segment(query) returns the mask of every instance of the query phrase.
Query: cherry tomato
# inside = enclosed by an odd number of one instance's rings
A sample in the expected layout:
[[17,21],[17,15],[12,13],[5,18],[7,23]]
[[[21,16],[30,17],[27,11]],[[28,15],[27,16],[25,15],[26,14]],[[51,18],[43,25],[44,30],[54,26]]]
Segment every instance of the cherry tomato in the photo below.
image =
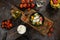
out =
[[27,4],[27,8],[30,8],[31,5],[29,4]]
[[30,2],[33,2],[33,0],[30,0]]
[[48,22],[48,25],[52,25],[52,23],[50,22]]
[[10,29],[12,26],[12,24],[10,22],[6,27],[6,28]]
[[10,28],[9,24],[6,28],[9,29],[10,29]]
[[7,23],[7,21],[5,21],[5,26]]
[[52,35],[52,33],[48,33],[48,36],[51,37]]
[[10,22],[9,26],[12,27],[12,24]]
[[31,8],[34,8],[35,4],[33,2],[31,5]]
[[26,2],[24,5],[23,3],[23,7],[26,8],[27,6]]
[[2,28],[4,28],[4,25],[2,25]]
[[29,4],[30,0],[25,0],[27,4],[28,2]]
[[53,0],[54,5],[55,4],[58,4],[58,0]]
[[20,8],[23,8],[23,4],[20,4]]
[[4,23],[6,22],[2,22],[2,25],[6,24]]
[[6,25],[9,25],[10,23],[8,21]]
[[43,21],[43,19],[44,18],[40,17],[40,21]]
[[22,3],[25,3],[25,0],[22,0]]
[[52,28],[50,28],[50,30],[52,33],[54,29]]
[[28,8],[28,10],[29,12],[31,8]]
[[5,23],[7,22],[3,21],[5,22],[2,22],[1,27],[4,28],[6,24]]

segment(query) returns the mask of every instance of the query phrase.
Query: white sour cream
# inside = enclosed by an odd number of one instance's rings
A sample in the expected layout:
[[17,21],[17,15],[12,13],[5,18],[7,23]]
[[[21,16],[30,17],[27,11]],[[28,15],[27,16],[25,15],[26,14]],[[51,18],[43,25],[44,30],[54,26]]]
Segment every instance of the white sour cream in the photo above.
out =
[[23,25],[19,25],[17,29],[17,32],[20,34],[24,34],[26,31],[26,27]]

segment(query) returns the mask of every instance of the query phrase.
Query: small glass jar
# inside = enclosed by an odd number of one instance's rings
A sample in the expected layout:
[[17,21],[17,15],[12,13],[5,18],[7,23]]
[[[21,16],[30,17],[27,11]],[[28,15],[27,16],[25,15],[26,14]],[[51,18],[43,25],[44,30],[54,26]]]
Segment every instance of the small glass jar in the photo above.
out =
[[44,0],[37,0],[36,3],[36,5],[38,8],[44,6]]

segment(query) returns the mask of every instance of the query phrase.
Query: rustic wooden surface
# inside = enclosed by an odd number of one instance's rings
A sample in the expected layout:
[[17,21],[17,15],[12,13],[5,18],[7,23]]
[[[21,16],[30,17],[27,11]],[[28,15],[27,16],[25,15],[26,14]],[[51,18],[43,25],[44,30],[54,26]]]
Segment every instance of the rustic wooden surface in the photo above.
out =
[[[54,21],[54,25],[55,29],[54,27],[54,32],[52,36],[51,37],[45,36],[46,37],[41,36],[38,32],[34,30],[29,28],[28,32],[29,30],[29,33],[28,35],[30,35],[29,38],[31,36],[32,37],[31,40],[37,39],[38,40],[60,40],[60,8],[57,13],[57,11],[52,15],[50,16],[48,15],[52,13],[46,11],[47,4],[49,3],[49,0],[46,0],[46,5],[43,7],[45,8],[39,9],[39,13],[40,11],[41,13],[42,14],[48,18]],[[12,5],[17,5],[18,4],[19,6],[20,0],[17,1],[17,0],[0,0],[0,26],[2,21],[3,20],[11,18],[10,12],[10,8],[12,6],[8,3],[14,4]],[[7,30],[3,29],[0,27],[0,40],[4,39],[6,37],[6,33],[9,32]],[[9,35],[8,33],[7,37]],[[4,2],[6,1],[7,3]],[[13,37],[12,40],[14,37],[13,35]],[[35,0],[35,1],[36,1],[37,0]],[[8,6],[8,4],[9,4],[9,5]],[[4,15],[3,16],[3,14],[4,14]],[[23,23],[23,22],[22,21],[22,23]],[[13,31],[14,31],[14,30],[13,29]],[[19,34],[18,33],[18,35],[19,35]],[[20,37],[19,36],[19,38],[20,38]],[[7,38],[7,40],[8,40],[8,39]]]

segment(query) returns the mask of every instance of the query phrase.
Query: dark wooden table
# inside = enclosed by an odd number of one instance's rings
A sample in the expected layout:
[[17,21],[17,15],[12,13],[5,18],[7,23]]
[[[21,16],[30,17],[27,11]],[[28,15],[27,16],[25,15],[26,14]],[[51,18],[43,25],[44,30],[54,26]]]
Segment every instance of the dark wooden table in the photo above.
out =
[[[60,37],[60,10],[58,10],[58,12],[56,11],[56,13],[53,14],[53,15],[49,16],[51,13],[46,11],[47,4],[49,3],[49,0],[46,0],[47,1],[44,7],[39,10],[40,13],[41,13],[48,18],[54,21],[54,32],[53,35],[51,37],[49,37],[47,35],[45,36],[44,37],[42,35],[40,35],[40,33],[31,28],[27,28],[28,29],[28,32],[26,33],[27,37],[29,35],[30,38],[31,38],[31,40],[36,40],[37,39],[37,40],[60,40],[59,37]],[[8,19],[11,18],[11,15],[10,15],[11,4],[14,5],[18,6],[20,2],[20,0],[17,1],[17,0],[0,0],[0,25],[1,25],[2,20]],[[20,39],[21,35],[18,34],[17,31],[15,30],[17,26],[11,29],[11,30],[6,30],[6,29],[3,29],[0,27],[0,40],[5,40],[6,39],[6,40],[14,40],[19,37]],[[21,22],[21,25],[23,22]],[[6,1],[7,3],[4,2]],[[12,32],[12,34],[10,34]],[[10,3],[12,3],[10,4]],[[15,32],[15,34],[14,33]],[[36,0],[35,0],[36,1]],[[18,5],[17,4],[18,4]],[[51,11],[51,10],[50,10]],[[10,36],[9,36],[10,35]],[[23,40],[23,39],[22,40]]]

